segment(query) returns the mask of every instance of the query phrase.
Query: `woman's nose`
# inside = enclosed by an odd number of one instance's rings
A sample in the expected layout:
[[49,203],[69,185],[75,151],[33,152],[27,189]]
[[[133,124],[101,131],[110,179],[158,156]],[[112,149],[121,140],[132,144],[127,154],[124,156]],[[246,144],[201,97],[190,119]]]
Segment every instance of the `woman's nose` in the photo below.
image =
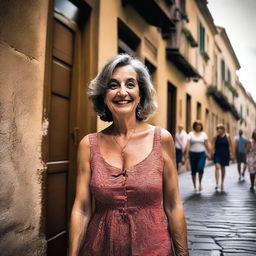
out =
[[127,93],[125,85],[121,85],[118,92],[120,96],[125,96]]

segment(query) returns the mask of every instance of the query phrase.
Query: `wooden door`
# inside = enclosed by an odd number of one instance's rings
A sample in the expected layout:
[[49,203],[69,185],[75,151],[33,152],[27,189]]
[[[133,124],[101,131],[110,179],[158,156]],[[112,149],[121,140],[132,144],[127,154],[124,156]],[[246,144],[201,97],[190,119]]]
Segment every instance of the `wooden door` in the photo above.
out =
[[176,125],[176,87],[170,83],[168,83],[168,103],[167,120],[167,127],[168,131],[172,134],[173,137],[175,137]]
[[77,150],[80,139],[85,135],[96,130],[96,116],[91,115],[93,111],[86,94],[86,86],[89,80],[96,75],[97,69],[97,61],[95,61],[97,54],[97,48],[95,47],[98,37],[97,23],[98,21],[98,1],[76,0],[53,0],[52,17],[49,18],[46,59],[45,90],[44,107],[44,119],[49,121],[48,135],[43,137],[42,150],[43,150],[42,159],[47,165],[47,170],[45,184],[45,199],[43,205],[43,209],[45,209],[45,233],[47,241],[47,255],[52,256],[67,255],[68,243],[68,233],[71,208],[74,200],[77,170],[76,166]]
[[75,31],[71,29],[55,18],[54,20],[52,57],[50,109],[49,114],[49,147],[47,167],[47,173],[46,224],[47,250],[47,255],[66,255],[67,245],[67,227],[68,209],[67,205],[68,189],[68,175],[70,162],[75,160],[70,158],[69,150],[72,145],[70,139],[70,118],[72,86],[72,79],[74,56]]

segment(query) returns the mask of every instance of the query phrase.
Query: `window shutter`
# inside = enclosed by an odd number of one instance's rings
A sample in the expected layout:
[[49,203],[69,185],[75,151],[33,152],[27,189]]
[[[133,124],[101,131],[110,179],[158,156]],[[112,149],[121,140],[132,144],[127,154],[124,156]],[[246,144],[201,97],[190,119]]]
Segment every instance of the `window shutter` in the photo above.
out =
[[226,80],[225,79],[225,63],[223,59],[221,62],[221,67],[222,81]]
[[205,29],[202,25],[200,21],[200,50],[201,52],[205,51]]

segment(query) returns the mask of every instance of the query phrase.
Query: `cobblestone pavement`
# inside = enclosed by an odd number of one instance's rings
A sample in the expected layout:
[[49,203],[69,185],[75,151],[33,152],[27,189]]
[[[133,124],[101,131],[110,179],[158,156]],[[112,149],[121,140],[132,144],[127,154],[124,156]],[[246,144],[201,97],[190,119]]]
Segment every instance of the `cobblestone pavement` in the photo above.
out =
[[215,192],[214,166],[206,167],[203,182],[203,192],[193,192],[192,182],[190,172],[186,172],[179,175],[179,180],[181,195],[184,202],[186,218],[187,219],[190,256],[247,256],[256,255],[256,194],[249,191],[250,184],[248,172],[246,170],[245,180],[239,182],[236,165],[232,163],[226,170],[225,188],[223,192],[219,191]]

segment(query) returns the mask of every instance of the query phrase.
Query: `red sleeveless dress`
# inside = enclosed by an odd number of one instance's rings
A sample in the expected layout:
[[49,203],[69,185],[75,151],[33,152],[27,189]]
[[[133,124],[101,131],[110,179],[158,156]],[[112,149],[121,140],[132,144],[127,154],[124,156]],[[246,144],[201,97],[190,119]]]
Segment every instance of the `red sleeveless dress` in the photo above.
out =
[[160,127],[156,127],[154,134],[154,141],[151,153],[143,160],[130,168],[121,169],[110,165],[103,158],[100,152],[96,133],[89,135],[91,155],[91,163],[92,175],[90,184],[90,188],[95,200],[95,211],[88,225],[83,245],[80,252],[81,256],[173,256],[171,238],[169,233],[167,219],[163,207],[163,168],[164,164],[162,156],[161,137]]

